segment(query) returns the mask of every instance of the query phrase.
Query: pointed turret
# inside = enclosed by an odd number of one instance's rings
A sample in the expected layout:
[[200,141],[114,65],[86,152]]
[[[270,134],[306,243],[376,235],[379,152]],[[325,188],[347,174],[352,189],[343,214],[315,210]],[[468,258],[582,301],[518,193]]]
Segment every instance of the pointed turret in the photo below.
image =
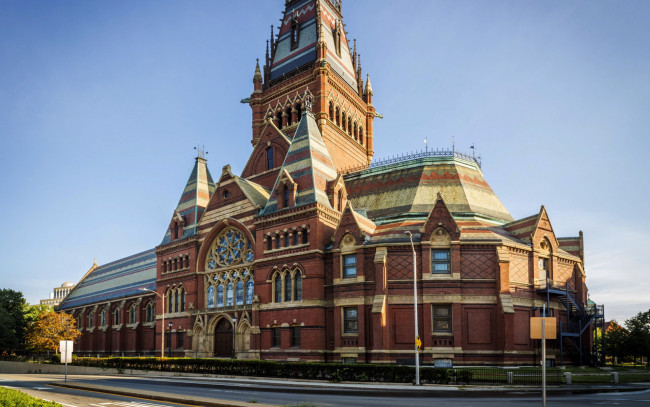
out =
[[215,185],[207,166],[203,151],[199,151],[199,155],[195,158],[195,164],[176,208],[173,214],[172,219],[161,244],[165,244],[177,239],[184,238],[196,234],[196,227],[200,218],[208,204],[210,197],[215,189]]
[[256,66],[253,79],[254,87],[254,93],[261,93],[262,91],[262,83],[263,79],[260,68],[259,63],[259,59],[256,59]]
[[373,92],[369,76],[367,73],[367,77],[364,92],[364,98],[366,102],[370,105],[372,105],[372,102]]
[[267,215],[285,209],[316,203],[332,208],[327,192],[328,182],[332,181],[337,178],[337,173],[313,115],[308,107],[303,113],[268,202],[260,215]]
[[333,0],[292,0],[286,2],[277,41],[271,43],[272,52],[270,76],[271,82],[287,74],[308,64],[314,63],[318,57],[317,52],[319,42],[324,42],[328,51],[324,56],[327,62],[353,89],[357,89],[356,73],[342,21],[340,2]]

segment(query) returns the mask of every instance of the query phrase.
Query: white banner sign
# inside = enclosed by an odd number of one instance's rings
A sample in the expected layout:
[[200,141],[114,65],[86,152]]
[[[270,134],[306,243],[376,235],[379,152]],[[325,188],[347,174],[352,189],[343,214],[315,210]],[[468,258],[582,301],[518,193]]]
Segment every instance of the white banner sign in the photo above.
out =
[[72,363],[72,361],[73,341],[60,341],[60,345],[61,363]]

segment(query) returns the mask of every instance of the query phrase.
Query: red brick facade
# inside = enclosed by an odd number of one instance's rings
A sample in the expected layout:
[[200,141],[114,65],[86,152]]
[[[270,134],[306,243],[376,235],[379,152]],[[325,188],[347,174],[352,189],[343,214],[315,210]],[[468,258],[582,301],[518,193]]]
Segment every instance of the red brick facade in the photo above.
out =
[[[556,239],[544,207],[537,215],[514,222],[499,202],[486,210],[461,211],[449,188],[467,167],[479,174],[462,180],[492,194],[477,163],[453,156],[445,159],[444,176],[412,177],[413,188],[401,183],[388,185],[405,164],[417,170],[437,167],[442,158],[430,157],[395,166],[345,173],[348,168],[367,167],[373,155],[373,92],[368,81],[364,88],[355,48],[353,56],[357,87],[337,74],[326,60],[328,45],[322,38],[315,43],[316,57],[291,74],[271,80],[272,49],[263,72],[257,67],[251,99],[253,151],[240,178],[232,174],[226,165],[192,236],[173,234],[174,220],[170,223],[172,240],[157,247],[156,292],[166,296],[164,327],[162,321],[162,299],[149,294],[69,310],[80,318],[83,335],[77,347],[80,354],[147,354],[161,350],[161,332],[167,332],[166,355],[180,356],[256,358],[277,360],[348,361],[383,363],[413,358],[414,341],[413,296],[413,252],[407,231],[413,234],[417,274],[419,333],[424,345],[420,356],[423,363],[451,362],[455,364],[531,364],[540,360],[538,341],[529,339],[529,319],[547,305],[552,315],[565,322],[575,322],[575,317],[567,312],[571,300],[584,309],[587,302],[581,238]],[[310,104],[318,129],[339,177],[319,187],[329,201],[295,205],[302,189],[283,165],[295,132]],[[437,197],[415,200],[401,208],[397,198],[372,201],[369,194],[397,188],[397,197],[408,195],[407,187],[421,192],[425,185],[437,188]],[[549,359],[571,358],[570,338],[550,342]],[[336,0],[287,1],[287,14],[295,4],[313,4],[321,12],[336,13]],[[124,324],[97,324],[104,308],[111,317],[116,308]],[[264,209],[275,192],[279,210],[267,214]],[[147,304],[155,299],[155,323],[147,321]],[[583,343],[589,344],[591,331],[582,331]],[[240,240],[219,246],[219,239],[236,239]],[[130,307],[135,306],[135,321],[130,321]],[[233,258],[218,258],[221,249]],[[564,356],[560,355],[561,342],[566,340]],[[89,325],[89,313],[93,314],[95,328]],[[252,258],[245,254],[250,242]],[[254,284],[254,294],[247,285]]]

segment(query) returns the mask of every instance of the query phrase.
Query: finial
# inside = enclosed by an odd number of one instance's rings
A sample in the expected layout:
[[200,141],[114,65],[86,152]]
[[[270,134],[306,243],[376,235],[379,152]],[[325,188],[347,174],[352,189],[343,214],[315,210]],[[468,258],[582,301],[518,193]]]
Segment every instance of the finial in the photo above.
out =
[[262,76],[259,64],[259,58],[256,58],[256,66],[254,75],[254,79],[257,79],[262,80]]
[[209,153],[206,151],[205,150],[205,145],[197,144],[197,146],[193,148],[196,150],[197,150],[197,158],[205,159],[205,155]]
[[373,95],[373,92],[371,84],[369,77],[369,74],[367,74],[366,84],[364,94],[369,95]]

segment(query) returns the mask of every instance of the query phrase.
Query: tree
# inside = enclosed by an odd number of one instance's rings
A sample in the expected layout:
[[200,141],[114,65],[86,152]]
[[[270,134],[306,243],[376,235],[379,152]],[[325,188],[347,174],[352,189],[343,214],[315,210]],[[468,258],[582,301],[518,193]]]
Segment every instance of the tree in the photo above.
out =
[[22,293],[9,289],[0,289],[0,328],[0,350],[8,350],[12,351],[20,348],[24,341],[25,323],[23,314],[23,310],[26,303]]
[[55,352],[58,350],[60,341],[65,340],[74,340],[82,334],[76,328],[76,322],[70,314],[53,312],[43,312],[39,318],[28,327],[26,337],[27,349],[37,352],[47,352],[51,351]]
[[628,334],[627,330],[617,324],[613,320],[614,324],[605,334],[605,342],[606,344],[605,349],[606,355],[611,357],[612,364],[621,363],[628,354],[626,346]]
[[45,312],[51,312],[54,310],[51,306],[39,304],[40,305],[25,305],[23,312],[24,318],[26,325],[28,325],[38,320],[41,314]]
[[627,340],[627,346],[630,354],[634,356],[634,363],[636,364],[637,356],[649,358],[650,356],[650,310],[644,312],[640,312],[635,316],[625,321],[625,324],[629,332]]

